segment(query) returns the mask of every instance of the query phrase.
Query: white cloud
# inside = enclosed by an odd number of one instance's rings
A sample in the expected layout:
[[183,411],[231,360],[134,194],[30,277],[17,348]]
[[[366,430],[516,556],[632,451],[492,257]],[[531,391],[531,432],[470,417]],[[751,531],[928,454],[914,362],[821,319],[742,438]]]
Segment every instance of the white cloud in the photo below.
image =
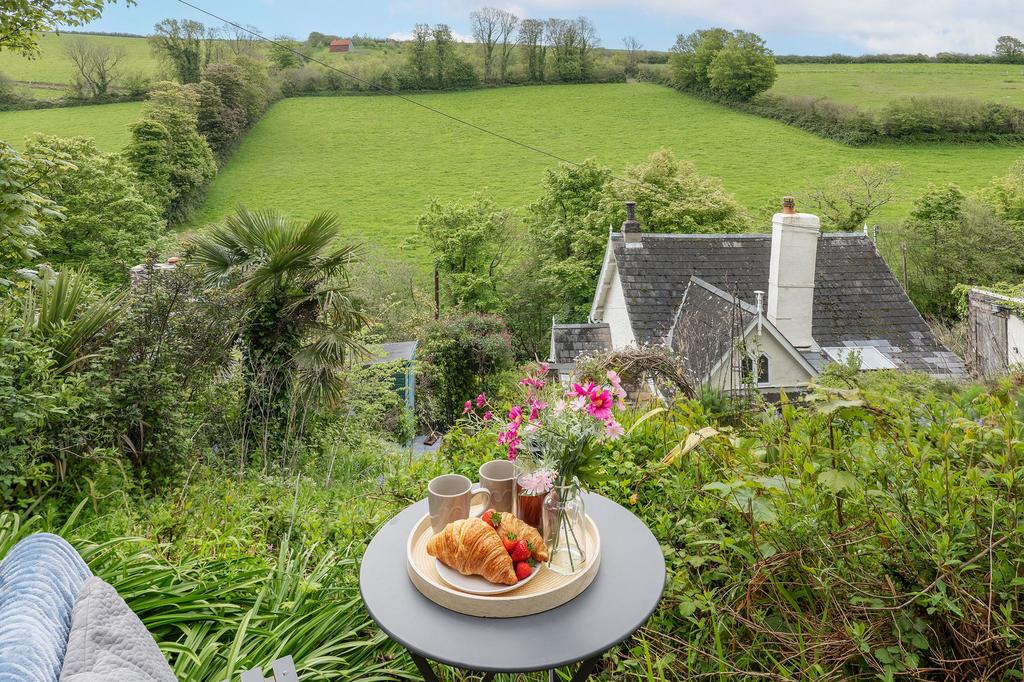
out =
[[[512,3],[497,1],[490,4],[516,10],[520,16],[548,16],[584,14],[588,12],[610,11],[640,14],[652,21],[680,21],[682,31],[687,26],[723,25],[769,35],[789,34],[815,38],[831,38],[855,45],[868,52],[917,52],[934,53],[940,51],[991,52],[997,36],[1005,34],[1024,35],[1024,13],[1019,0],[904,0],[897,2],[889,0],[732,0],[709,2],[705,0],[522,0]],[[484,4],[486,0],[445,0],[423,4],[451,11],[469,11]],[[414,0],[405,0],[405,6],[420,5]]]

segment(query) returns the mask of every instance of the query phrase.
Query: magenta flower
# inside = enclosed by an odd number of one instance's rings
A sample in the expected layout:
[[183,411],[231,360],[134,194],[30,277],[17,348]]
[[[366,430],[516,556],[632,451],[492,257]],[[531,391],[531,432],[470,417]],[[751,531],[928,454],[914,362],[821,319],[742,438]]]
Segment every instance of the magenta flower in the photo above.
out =
[[472,410],[473,406],[472,405],[472,401],[467,400],[464,405],[463,415],[468,413]]
[[604,421],[611,418],[612,397],[611,392],[607,389],[601,389],[599,388],[594,390],[590,397],[590,402],[587,408],[588,412],[595,418]]
[[529,419],[532,421],[537,419],[541,410],[545,409],[548,406],[546,402],[540,401],[531,401],[531,407]]
[[508,417],[511,422],[517,424],[522,421],[522,407],[517,405],[510,409]]
[[484,413],[483,418],[484,421],[489,421],[493,418],[492,412],[488,410]]
[[590,397],[597,387],[592,382],[588,382],[585,386],[577,383],[572,384],[571,388],[567,395],[575,397]]
[[486,394],[482,393],[477,396],[476,401],[476,407],[481,407],[485,404],[487,397],[486,399]]

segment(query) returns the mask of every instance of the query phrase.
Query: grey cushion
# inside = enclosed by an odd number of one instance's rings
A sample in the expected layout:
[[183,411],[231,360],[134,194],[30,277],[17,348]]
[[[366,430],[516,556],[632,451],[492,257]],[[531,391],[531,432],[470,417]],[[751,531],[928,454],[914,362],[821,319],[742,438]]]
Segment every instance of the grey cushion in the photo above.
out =
[[56,535],[41,533],[27,537],[15,545],[0,564],[0,682],[57,682],[68,638],[73,605],[82,585],[91,572],[73,547]]
[[59,682],[176,682],[176,678],[156,643],[139,618],[110,585],[98,578],[92,577],[85,582],[74,605],[69,639]]

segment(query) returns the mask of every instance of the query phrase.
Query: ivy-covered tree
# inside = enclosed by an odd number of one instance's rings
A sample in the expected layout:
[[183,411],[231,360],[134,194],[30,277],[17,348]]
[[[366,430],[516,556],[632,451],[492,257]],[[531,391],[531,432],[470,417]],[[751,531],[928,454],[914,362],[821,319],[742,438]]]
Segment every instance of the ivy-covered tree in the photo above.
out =
[[207,41],[207,28],[200,22],[188,19],[179,20],[168,18],[157,23],[149,39],[154,52],[159,56],[169,62],[180,82],[184,84],[199,82],[203,67],[211,61],[211,55]]
[[464,401],[495,387],[497,375],[511,368],[514,361],[510,335],[502,319],[497,316],[471,313],[449,315],[427,326],[421,337],[417,356],[420,360],[417,381],[417,410],[421,424],[429,430],[446,431],[462,413]]
[[143,182],[144,195],[159,205],[169,222],[178,223],[184,221],[202,198],[207,184],[216,174],[216,163],[210,147],[197,130],[199,98],[193,88],[165,81],[154,85],[141,120],[131,127],[132,138],[124,153]]

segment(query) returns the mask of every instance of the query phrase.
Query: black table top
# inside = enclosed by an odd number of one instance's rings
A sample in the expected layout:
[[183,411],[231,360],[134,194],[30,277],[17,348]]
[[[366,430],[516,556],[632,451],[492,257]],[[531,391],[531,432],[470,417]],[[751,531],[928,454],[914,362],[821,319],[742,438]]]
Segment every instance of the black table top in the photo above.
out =
[[601,533],[601,565],[593,582],[580,596],[548,612],[516,618],[481,618],[453,612],[428,600],[414,587],[406,572],[406,544],[413,526],[427,513],[426,499],[410,506],[383,526],[369,544],[360,568],[360,591],[371,617],[393,640],[425,658],[464,669],[485,672],[531,672],[572,664],[602,653],[629,637],[647,620],[659,602],[667,579],[662,549],[648,528],[627,509],[597,494],[589,493],[585,499],[586,509]]

